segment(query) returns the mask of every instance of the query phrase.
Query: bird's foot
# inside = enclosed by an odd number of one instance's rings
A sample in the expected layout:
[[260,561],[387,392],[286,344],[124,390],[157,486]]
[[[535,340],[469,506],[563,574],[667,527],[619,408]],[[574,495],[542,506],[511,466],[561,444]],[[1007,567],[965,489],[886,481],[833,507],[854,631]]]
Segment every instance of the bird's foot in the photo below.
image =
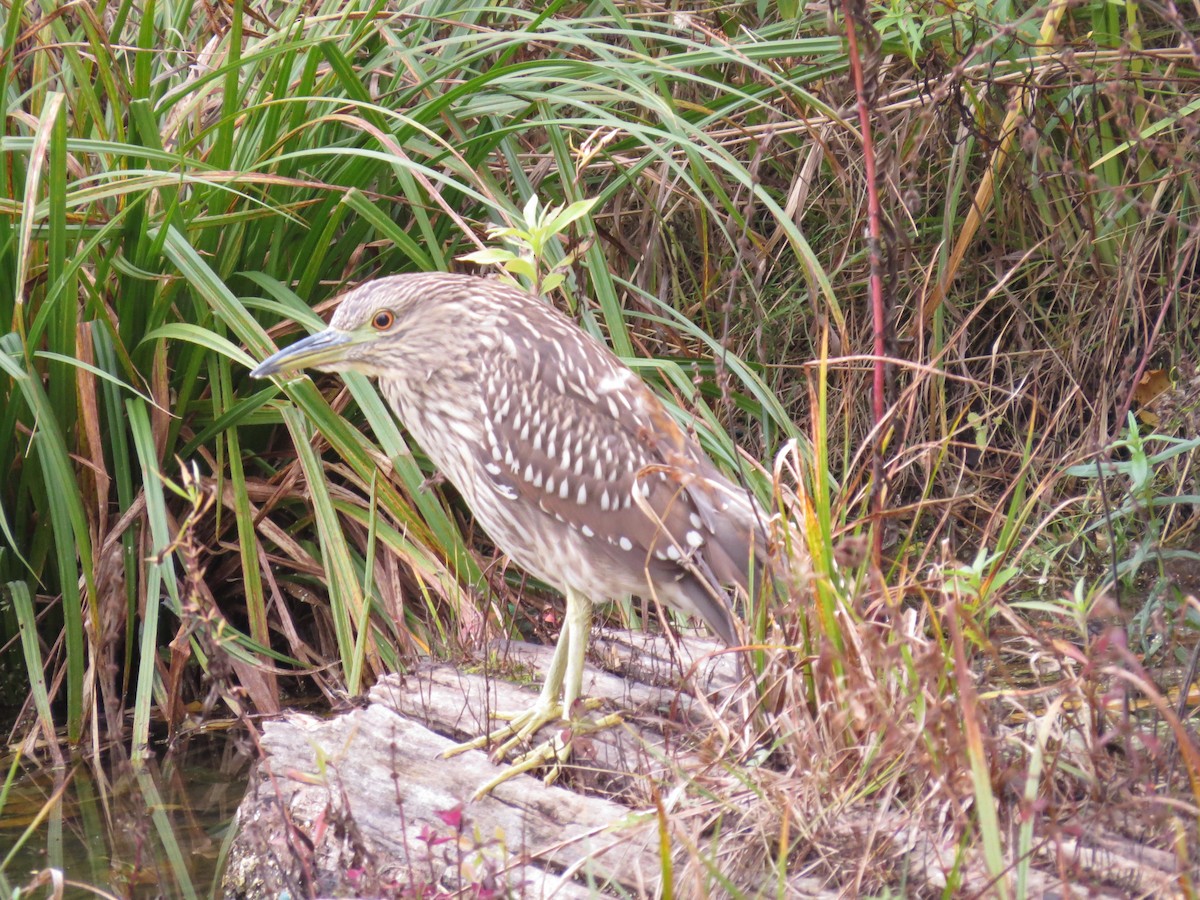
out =
[[561,722],[563,727],[550,738],[515,758],[512,764],[475,792],[474,798],[478,799],[490,793],[494,788],[515,776],[545,765],[552,767],[545,777],[545,784],[552,784],[561,773],[561,766],[570,757],[572,741],[578,736],[613,726],[623,721],[618,714],[611,714],[591,723],[579,717],[602,706],[602,701],[597,699],[577,700],[570,720],[563,720],[561,704],[557,701],[535,703],[532,707],[519,713],[494,713],[492,717],[508,721],[504,727],[448,749],[442,755],[445,759],[466,751],[499,744],[490,755],[494,762],[501,762],[513,748],[526,742],[543,727],[554,722]]
[[[613,713],[594,721],[583,719],[565,723],[563,728],[550,738],[514,759],[512,764],[475,792],[473,799],[477,800],[487,795],[496,787],[515,776],[543,766],[550,766],[544,777],[545,785],[552,785],[561,774],[563,765],[571,755],[575,740],[581,736],[620,724],[623,720],[619,714]],[[599,703],[590,701],[587,708],[594,709]]]
[[526,741],[541,728],[562,718],[562,707],[558,701],[539,701],[520,713],[494,712],[491,717],[508,722],[505,726],[466,742],[458,744],[442,753],[443,758],[448,758],[470,750],[482,749],[499,744],[490,754],[494,761],[502,760],[514,746]]

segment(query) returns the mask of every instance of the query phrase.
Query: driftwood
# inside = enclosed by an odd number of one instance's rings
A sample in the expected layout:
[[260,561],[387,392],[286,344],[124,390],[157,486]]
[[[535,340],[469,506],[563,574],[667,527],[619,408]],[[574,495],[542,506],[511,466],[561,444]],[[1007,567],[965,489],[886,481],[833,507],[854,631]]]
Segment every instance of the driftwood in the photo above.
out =
[[[295,714],[264,724],[261,759],[238,817],[239,827],[225,878],[226,896],[249,898],[292,896],[429,896],[436,889],[487,888],[513,897],[592,897],[601,891],[653,897],[662,869],[659,820],[647,803],[652,783],[666,778],[689,779],[719,791],[731,781],[693,737],[714,723],[703,707],[729,701],[737,682],[737,663],[731,655],[711,655],[716,646],[700,641],[683,644],[684,658],[672,663],[669,647],[653,640],[608,636],[594,641],[601,656],[616,654],[632,672],[623,678],[588,667],[584,694],[601,698],[638,720],[579,739],[571,777],[639,802],[640,809],[545,784],[529,775],[518,776],[477,802],[471,794],[500,771],[483,752],[473,751],[446,761],[439,754],[455,741],[436,732],[464,737],[480,733],[489,710],[525,708],[534,692],[480,672],[465,672],[443,664],[429,664],[408,675],[384,679],[371,690],[367,706],[327,720]],[[544,668],[550,650],[507,642],[492,649],[508,674],[523,667]],[[677,687],[681,671],[691,673],[697,696],[684,695]]]
[[437,756],[453,743],[375,702],[366,707],[327,721],[296,715],[268,724],[263,739],[264,759],[240,818],[240,832],[226,877],[226,893],[242,897],[277,897],[286,889],[294,896],[341,895],[350,889],[362,896],[386,896],[389,890],[425,883],[447,889],[477,883],[523,890],[528,896],[588,896],[587,892],[563,890],[564,874],[573,870],[601,885],[615,882],[630,887],[652,883],[658,870],[653,823],[613,803],[542,785],[527,775],[499,787],[490,798],[463,805],[474,790],[496,772],[482,752],[447,761]]

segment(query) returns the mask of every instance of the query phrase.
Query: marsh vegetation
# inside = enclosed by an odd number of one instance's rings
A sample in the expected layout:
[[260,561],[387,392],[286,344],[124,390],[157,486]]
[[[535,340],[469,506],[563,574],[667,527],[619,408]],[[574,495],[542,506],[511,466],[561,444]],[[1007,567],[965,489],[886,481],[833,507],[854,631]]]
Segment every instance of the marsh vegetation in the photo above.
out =
[[[774,514],[777,552],[791,563],[781,596],[746,610],[756,679],[737,708],[769,715],[769,730],[727,723],[721,761],[745,786],[735,797],[684,791],[695,815],[663,825],[680,855],[664,872],[677,896],[715,896],[802,873],[845,895],[1031,895],[1058,887],[1104,895],[1195,893],[1200,772],[1196,709],[1200,286],[1200,12],[1191,3],[842,3],[458,2],[103,0],[62,4],[7,0],[0,3],[0,472],[0,660],[9,749],[0,794],[0,897],[54,892],[54,871],[117,893],[137,893],[120,872],[69,871],[52,822],[61,784],[89,765],[104,773],[195,731],[227,724],[244,730],[302,697],[328,708],[428,655],[468,665],[497,633],[553,641],[560,601],[502,561],[362,378],[320,377],[271,386],[247,377],[253,363],[322,322],[338,292],[371,276],[418,270],[509,271],[607,343],[652,385],[722,467],[745,481]],[[163,896],[205,894],[174,866],[169,820],[147,827]],[[55,772],[40,815],[14,817],[15,786],[37,765]],[[2,849],[9,839],[47,848],[41,882]],[[632,602],[603,612],[611,624],[659,630],[659,618]]]

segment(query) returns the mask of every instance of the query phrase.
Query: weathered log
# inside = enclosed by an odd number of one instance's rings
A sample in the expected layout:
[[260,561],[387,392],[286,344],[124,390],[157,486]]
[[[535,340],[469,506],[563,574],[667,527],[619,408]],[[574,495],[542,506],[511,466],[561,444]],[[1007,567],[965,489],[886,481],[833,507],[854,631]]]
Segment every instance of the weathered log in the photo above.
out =
[[[695,696],[679,689],[680,665],[674,664],[674,684],[670,674],[673,665],[660,644],[650,637],[633,636],[622,639],[605,638],[594,642],[614,668],[630,673],[625,678],[587,666],[582,690],[586,697],[605,701],[605,706],[589,718],[616,711],[625,718],[621,727],[576,736],[573,756],[564,769],[566,780],[591,791],[619,797],[635,807],[651,802],[652,786],[668,778],[701,780],[713,788],[729,781],[725,773],[712,767],[704,758],[722,758],[719,747],[705,754],[704,739],[719,741],[719,712],[707,703],[706,693],[731,695],[737,674],[736,663],[715,664],[707,655],[716,645],[693,640],[680,645],[688,669],[699,659],[706,661],[692,686]],[[369,696],[445,735],[471,738],[501,725],[491,718],[495,712],[527,708],[536,693],[532,687],[522,688],[507,680],[515,670],[536,673],[540,678],[547,670],[554,648],[502,640],[492,645],[491,654],[504,678],[483,668],[468,672],[446,665],[424,666],[413,675],[382,680]],[[557,726],[546,727],[533,741],[548,740]]]
[[[479,886],[527,897],[586,897],[606,888],[638,896],[653,895],[661,873],[659,822],[654,814],[545,784],[525,774],[498,786],[490,796],[471,803],[470,796],[500,770],[479,750],[446,760],[439,755],[454,742],[431,729],[461,736],[480,733],[491,710],[526,707],[535,693],[496,678],[431,663],[408,675],[383,679],[370,692],[368,705],[325,721],[297,713],[265,724],[261,743],[262,757],[238,817],[239,827],[225,875],[226,895],[243,899],[291,896],[390,896],[422,884],[446,889]],[[657,686],[588,668],[583,690],[590,696],[605,698],[638,721],[577,740],[576,777],[643,800],[662,779],[696,780],[719,792],[731,778],[706,758],[720,759],[694,740],[705,717],[695,706],[700,701],[669,687],[670,653],[655,644],[612,640],[599,643],[614,655],[620,646],[639,658],[642,674]],[[736,679],[736,665],[707,659],[696,667],[698,684],[728,694]],[[499,649],[535,669],[548,658],[540,648],[514,644]],[[711,650],[711,645],[684,645],[687,668]]]
[[[445,887],[472,884],[522,891],[525,896],[588,896],[586,885],[618,884],[630,891],[654,885],[659,869],[654,821],[607,800],[585,797],[522,775],[498,787],[490,797],[465,805],[471,794],[497,772],[481,751],[444,761],[439,754],[453,743],[377,702],[326,721],[296,714],[265,724],[262,742],[263,758],[239,814],[239,830],[225,879],[227,895],[250,898],[341,894],[355,888],[364,896],[386,896],[388,889],[425,883]],[[567,879],[575,879],[582,891],[563,891]]]

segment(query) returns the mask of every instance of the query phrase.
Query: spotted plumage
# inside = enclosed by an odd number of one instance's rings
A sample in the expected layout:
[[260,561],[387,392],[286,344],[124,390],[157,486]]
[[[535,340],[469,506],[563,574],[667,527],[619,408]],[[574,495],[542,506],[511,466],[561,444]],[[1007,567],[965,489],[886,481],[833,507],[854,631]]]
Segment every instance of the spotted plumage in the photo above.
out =
[[[727,588],[745,588],[764,562],[763,517],[748,493],[721,474],[648,387],[605,347],[544,301],[496,281],[457,274],[398,275],[365,283],[344,296],[327,330],[277,354],[254,371],[259,376],[306,366],[335,371],[356,370],[376,377],[388,402],[439,470],[455,485],[495,543],[520,566],[567,594],[568,603],[636,595],[650,596],[700,619],[729,645],[738,639]],[[568,707],[579,687],[568,674],[563,707]],[[569,655],[582,666],[582,647],[571,646]]]

